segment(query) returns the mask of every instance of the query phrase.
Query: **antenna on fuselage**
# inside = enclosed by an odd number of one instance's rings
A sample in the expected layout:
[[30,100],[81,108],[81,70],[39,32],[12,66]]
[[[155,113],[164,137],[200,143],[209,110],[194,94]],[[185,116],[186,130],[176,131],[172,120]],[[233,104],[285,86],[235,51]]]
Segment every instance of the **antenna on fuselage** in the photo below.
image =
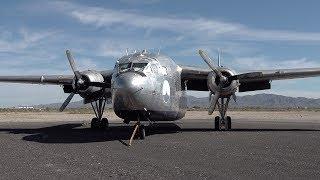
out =
[[156,54],[160,55],[161,49],[161,45],[158,50],[158,53]]
[[219,47],[218,52],[218,67],[221,67],[221,49]]

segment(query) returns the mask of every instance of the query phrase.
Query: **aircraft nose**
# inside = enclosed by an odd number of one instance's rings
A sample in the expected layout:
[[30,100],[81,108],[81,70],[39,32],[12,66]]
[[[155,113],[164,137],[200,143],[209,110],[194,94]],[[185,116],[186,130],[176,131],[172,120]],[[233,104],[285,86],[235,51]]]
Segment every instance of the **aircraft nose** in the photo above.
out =
[[142,85],[144,82],[144,81],[143,77],[139,74],[132,72],[127,72],[119,75],[116,79],[114,83],[114,88],[118,90],[125,91],[125,93],[134,94],[138,92],[142,87]]
[[140,106],[139,102],[140,94],[143,89],[143,85],[145,81],[144,77],[141,75],[137,73],[133,72],[127,72],[120,74],[115,78],[113,86],[114,105],[119,106],[121,106],[121,108],[132,109],[139,108]]

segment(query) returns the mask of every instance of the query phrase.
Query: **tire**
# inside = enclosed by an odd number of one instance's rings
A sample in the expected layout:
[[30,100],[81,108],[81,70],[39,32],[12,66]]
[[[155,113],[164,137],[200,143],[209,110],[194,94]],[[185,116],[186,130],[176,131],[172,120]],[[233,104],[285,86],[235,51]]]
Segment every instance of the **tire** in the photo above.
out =
[[102,118],[100,124],[99,122],[100,126],[101,127],[99,128],[104,130],[108,128],[109,127],[109,123],[107,118]]
[[139,136],[141,140],[144,140],[146,136],[145,127],[144,125],[140,125],[139,130]]
[[230,116],[227,116],[226,120],[227,118],[227,129],[230,130],[232,129],[232,121]]
[[98,129],[99,127],[99,122],[98,118],[93,118],[91,122],[91,129]]
[[215,130],[219,131],[220,129],[219,124],[220,118],[221,117],[217,116],[215,118]]

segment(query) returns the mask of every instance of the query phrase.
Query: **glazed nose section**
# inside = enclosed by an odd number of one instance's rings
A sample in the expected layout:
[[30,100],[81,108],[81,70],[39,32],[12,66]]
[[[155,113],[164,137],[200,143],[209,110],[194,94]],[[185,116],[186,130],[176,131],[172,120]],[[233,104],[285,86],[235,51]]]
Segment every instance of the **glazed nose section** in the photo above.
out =
[[135,109],[140,107],[142,105],[139,103],[141,91],[143,90],[143,85],[145,80],[143,76],[137,73],[133,72],[124,72],[126,73],[119,74],[115,79],[113,87],[114,105],[116,106],[115,108],[125,109],[130,110],[135,110]]

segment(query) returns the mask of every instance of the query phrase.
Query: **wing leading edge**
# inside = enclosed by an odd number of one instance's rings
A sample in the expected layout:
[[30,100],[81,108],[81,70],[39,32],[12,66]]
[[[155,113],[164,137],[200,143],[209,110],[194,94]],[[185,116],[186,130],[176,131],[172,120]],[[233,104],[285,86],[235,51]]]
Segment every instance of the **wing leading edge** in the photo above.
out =
[[[74,77],[74,75],[43,75],[41,76],[0,76],[0,82],[12,83],[16,83],[35,84],[40,84],[59,85],[72,85]],[[110,84],[111,82],[111,77],[113,73],[113,70],[108,70],[104,71],[100,71],[101,75],[104,77],[104,81]]]
[[[296,69],[287,69],[267,70],[255,71],[238,74],[234,76],[234,79],[238,79],[240,83],[240,92],[255,90],[269,89],[271,88],[270,83],[273,80],[278,80],[293,79],[302,78],[315,77],[320,76],[320,68],[298,68]],[[182,86],[187,83],[188,90],[204,91],[208,91],[207,82],[207,75],[211,72],[208,68],[190,67],[186,66],[186,67],[181,66],[182,69],[181,74],[181,80]]]
[[264,81],[279,80],[290,79],[303,78],[320,76],[320,68],[301,68],[297,69],[285,69],[271,70],[267,70],[251,72],[247,73],[239,74],[237,76],[240,82],[245,82]]
[[0,76],[0,82],[14,83],[18,83],[37,84],[43,84],[62,85],[71,85],[74,77],[73,75],[43,75],[41,76]]

